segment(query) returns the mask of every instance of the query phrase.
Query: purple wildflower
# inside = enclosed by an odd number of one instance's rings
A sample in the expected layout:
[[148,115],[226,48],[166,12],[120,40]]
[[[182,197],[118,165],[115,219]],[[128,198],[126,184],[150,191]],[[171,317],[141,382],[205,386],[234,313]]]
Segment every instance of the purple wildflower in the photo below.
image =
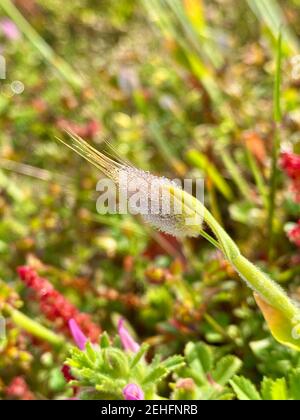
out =
[[126,400],[144,400],[144,393],[142,389],[137,385],[133,383],[129,383],[131,384],[126,385],[123,390],[122,392],[125,399]]
[[86,342],[88,341],[87,337],[84,334],[76,322],[75,319],[71,318],[68,323],[69,325],[70,330],[74,340],[80,350],[84,350]]
[[122,318],[119,320],[118,327],[118,333],[121,340],[123,346],[125,350],[130,350],[128,351],[136,352],[138,351],[140,347],[138,343],[134,341],[129,332],[125,327],[124,325],[124,321]]

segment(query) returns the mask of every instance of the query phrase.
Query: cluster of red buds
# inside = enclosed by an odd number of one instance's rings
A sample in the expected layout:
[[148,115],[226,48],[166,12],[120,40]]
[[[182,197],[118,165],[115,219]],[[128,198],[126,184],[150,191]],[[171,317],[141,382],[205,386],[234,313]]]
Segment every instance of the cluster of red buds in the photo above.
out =
[[295,195],[295,200],[300,203],[300,155],[297,155],[290,152],[283,152],[281,155],[281,164],[282,168],[286,173],[288,176],[292,181],[292,190]]
[[62,294],[57,291],[49,281],[44,278],[40,277],[34,269],[28,266],[23,266],[18,268],[18,273],[21,279],[26,285],[28,287],[35,291],[35,293],[39,301],[41,311],[47,319],[53,322],[58,329],[65,333],[69,334],[69,320],[74,319],[88,338],[93,342],[97,341],[101,332],[100,328],[92,321],[89,314],[79,312],[77,308],[66,299]]

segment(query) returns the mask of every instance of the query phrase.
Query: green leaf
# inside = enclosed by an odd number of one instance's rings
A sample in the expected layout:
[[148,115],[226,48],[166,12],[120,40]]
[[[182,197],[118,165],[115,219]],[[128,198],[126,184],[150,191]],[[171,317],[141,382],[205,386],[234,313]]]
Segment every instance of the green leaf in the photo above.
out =
[[130,364],[130,368],[132,368],[138,364],[138,363],[144,355],[145,355],[149,348],[149,345],[145,343],[140,347],[139,351],[134,355],[134,356]]
[[184,366],[185,362],[183,357],[179,355],[175,355],[168,358],[161,363],[161,366],[168,370],[168,371],[172,371],[179,368]]
[[212,375],[214,381],[223,386],[227,384],[230,379],[238,372],[242,365],[242,362],[237,357],[229,355],[224,357],[216,364],[216,368],[213,370]]
[[165,368],[161,366],[160,366],[151,371],[143,380],[142,382],[143,384],[147,384],[151,382],[157,382],[167,375],[168,374],[168,370]]
[[94,363],[96,361],[97,355],[91,343],[88,341],[86,344],[85,348],[87,353],[87,355],[91,362]]
[[215,398],[216,400],[229,401],[233,400],[235,398],[235,394],[226,389],[226,390],[222,391],[224,392],[219,393],[219,395]]
[[262,382],[261,385],[261,393],[263,400],[267,400],[268,401],[272,400],[272,389],[273,383],[274,381],[270,378],[264,377]]
[[100,338],[100,347],[104,349],[105,348],[109,347],[110,345],[110,340],[108,335],[107,332],[103,332]]
[[201,364],[201,367],[204,373],[209,372],[212,368],[213,360],[212,353],[211,349],[209,347],[202,343],[193,343],[191,342],[187,344],[185,351],[185,355],[188,362],[188,363],[192,363],[195,359],[196,360]]
[[289,383],[290,395],[293,400],[300,400],[300,368],[296,368],[298,369],[294,369],[289,375],[289,377],[288,379]]
[[272,386],[272,400],[277,400],[275,401],[282,400],[288,400],[288,393],[287,386],[285,378],[280,378],[275,380]]
[[238,399],[241,400],[245,401],[250,400],[261,400],[261,398],[258,392],[255,387],[251,382],[251,381],[241,376],[235,376],[231,381],[230,379],[230,384],[235,392]]

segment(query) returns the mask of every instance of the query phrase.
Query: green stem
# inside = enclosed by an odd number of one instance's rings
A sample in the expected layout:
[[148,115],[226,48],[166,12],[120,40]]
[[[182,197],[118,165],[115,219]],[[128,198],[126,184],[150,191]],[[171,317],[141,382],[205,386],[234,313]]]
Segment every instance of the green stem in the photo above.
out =
[[268,209],[269,210],[268,217],[268,229],[269,247],[268,245],[269,251],[269,259],[272,259],[273,255],[274,235],[274,220],[275,208],[276,194],[278,174],[278,158],[279,154],[280,144],[279,128],[276,122],[275,128],[273,144],[272,157],[272,164],[270,182],[269,207],[268,205]]
[[235,243],[213,217],[209,211],[205,209],[204,218],[207,223],[215,233],[223,249],[224,254],[247,284],[258,293],[272,306],[283,312],[290,319],[294,318],[298,312],[298,309],[289,298],[282,288],[261,271],[241,254],[236,244]]
[[[223,252],[225,256],[249,286],[253,289],[267,302],[272,306],[283,312],[288,319],[292,319],[299,313],[298,309],[289,298],[282,288],[274,282],[265,274],[243,256],[242,256],[238,247],[209,211],[205,207],[202,203],[189,194],[182,190],[169,187],[169,190],[174,199],[183,203],[184,213],[190,216],[192,212],[203,218],[204,220],[214,233],[217,238]],[[198,228],[198,232],[202,232],[202,227]]]
[[202,229],[200,229],[200,235],[203,237],[214,246],[218,249],[222,250],[221,249],[220,244],[212,237],[206,232]]
[[222,245],[224,254],[247,284],[253,289],[272,306],[283,312],[289,319],[293,319],[299,312],[298,308],[292,302],[282,288],[261,271],[241,254],[237,246],[234,242],[208,211],[207,209],[204,214],[204,218],[208,225],[212,228]]
[[64,342],[64,338],[54,333],[37,322],[31,319],[25,315],[21,312],[9,306],[5,306],[5,311],[15,324],[26,331],[32,335],[41,339],[55,346],[61,346]]
[[204,219],[216,236],[223,252],[227,258],[231,263],[240,253],[240,252],[237,246],[223,228],[217,221],[211,213],[204,207],[203,209],[204,213]]
[[282,288],[261,271],[253,264],[240,254],[231,262],[237,271],[250,287],[260,294],[260,296],[272,306],[285,314],[288,319],[292,319],[299,313],[298,309],[289,298]]
[[274,118],[275,126],[273,143],[272,156],[272,162],[270,182],[269,207],[268,221],[269,243],[269,258],[270,260],[273,256],[274,231],[273,233],[276,196],[277,185],[278,171],[278,158],[280,150],[280,124],[282,116],[281,110],[280,99],[281,75],[282,49],[282,36],[280,31],[278,38],[277,46],[276,69],[274,87]]

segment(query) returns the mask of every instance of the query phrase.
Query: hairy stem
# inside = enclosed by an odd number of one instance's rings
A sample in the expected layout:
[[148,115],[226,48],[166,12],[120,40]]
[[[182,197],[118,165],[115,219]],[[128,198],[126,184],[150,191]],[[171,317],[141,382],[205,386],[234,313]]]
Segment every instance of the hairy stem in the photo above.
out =
[[[174,199],[183,203],[184,212],[190,216],[191,212],[193,211],[204,220],[214,233],[223,252],[225,256],[240,275],[252,289],[258,293],[262,298],[272,306],[283,312],[288,319],[293,319],[299,312],[297,307],[288,296],[283,289],[243,256],[242,256],[238,247],[228,234],[220,225],[209,211],[205,207],[202,203],[184,191],[176,188],[168,188]],[[199,235],[202,231],[202,227],[198,227]]]

